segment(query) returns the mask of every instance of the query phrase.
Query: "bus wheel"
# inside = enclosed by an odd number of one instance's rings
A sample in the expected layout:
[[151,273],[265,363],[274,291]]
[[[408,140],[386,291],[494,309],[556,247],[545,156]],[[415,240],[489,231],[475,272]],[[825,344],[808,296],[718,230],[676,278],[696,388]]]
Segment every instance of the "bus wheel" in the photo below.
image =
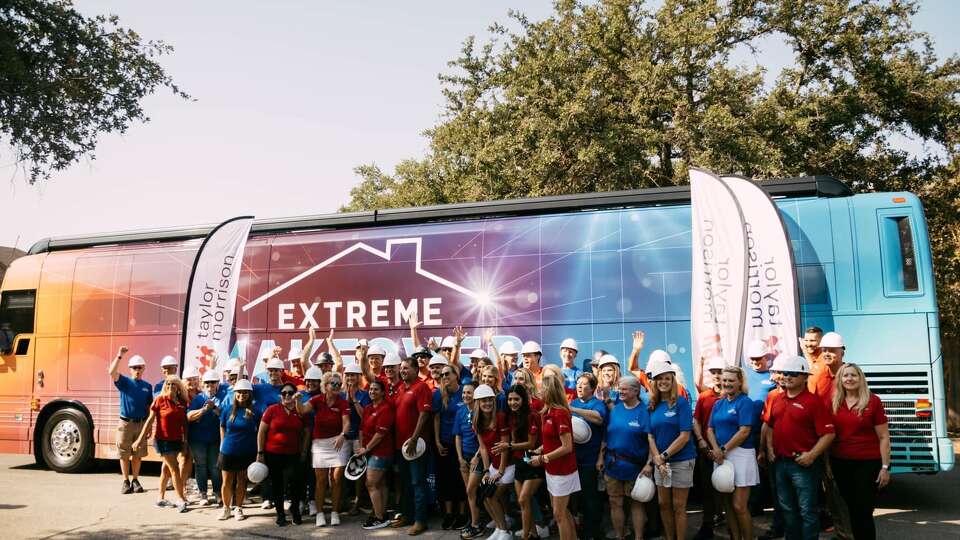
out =
[[63,408],[53,413],[44,425],[42,439],[42,452],[44,460],[49,467],[57,472],[76,473],[86,470],[93,462],[94,445],[92,439],[92,431],[90,423],[83,413],[73,408]]

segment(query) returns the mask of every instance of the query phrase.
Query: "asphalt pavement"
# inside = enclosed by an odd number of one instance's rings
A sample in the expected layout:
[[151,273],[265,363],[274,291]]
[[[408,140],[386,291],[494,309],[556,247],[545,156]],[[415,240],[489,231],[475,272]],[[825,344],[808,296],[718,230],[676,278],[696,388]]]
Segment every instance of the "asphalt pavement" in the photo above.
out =
[[[141,479],[147,492],[142,494],[121,495],[119,491],[121,480],[116,462],[102,462],[90,473],[71,475],[55,473],[35,465],[32,456],[0,454],[0,534],[4,538],[126,538],[131,537],[180,539],[185,538],[365,538],[406,537],[405,530],[384,529],[366,532],[359,526],[362,516],[345,518],[342,526],[315,528],[311,519],[300,526],[278,527],[273,523],[273,510],[261,510],[258,505],[249,505],[244,509],[248,517],[243,521],[217,521],[218,509],[193,507],[184,514],[154,506],[159,466],[150,463]],[[876,514],[879,538],[892,540],[935,539],[960,539],[960,470],[936,475],[897,475],[883,494]],[[458,539],[456,531],[443,531],[436,520],[422,537]],[[690,511],[690,538],[699,524],[699,510],[692,504]],[[767,519],[758,517],[757,535],[765,529]]]

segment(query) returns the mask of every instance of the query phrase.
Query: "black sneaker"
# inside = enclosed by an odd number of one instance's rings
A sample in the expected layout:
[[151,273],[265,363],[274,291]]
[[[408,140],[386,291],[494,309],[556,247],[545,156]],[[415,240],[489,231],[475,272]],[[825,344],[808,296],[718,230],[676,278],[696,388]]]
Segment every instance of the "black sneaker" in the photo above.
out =
[[462,530],[469,525],[469,516],[461,514],[457,515],[450,529]]
[[371,516],[362,524],[362,528],[366,530],[374,530],[383,528],[387,527],[390,523],[390,521],[383,519],[379,519],[373,516]]
[[462,539],[467,540],[473,539],[481,536],[485,533],[482,528],[476,526],[470,525],[462,530],[460,535]]
[[130,481],[128,480],[124,480],[122,485],[121,492],[123,494],[128,494],[133,493],[133,488]]
[[444,530],[449,530],[452,526],[456,519],[456,515],[447,513],[449,514],[444,515],[442,520],[441,527]]
[[299,513],[292,514],[291,519],[294,525],[300,525],[302,522],[302,517],[300,513],[298,512]]
[[131,482],[131,486],[133,490],[134,493],[144,493],[144,489],[140,483],[138,479],[133,479]]
[[285,516],[281,516],[276,518],[276,522],[277,526],[283,527],[287,525],[290,523],[286,520]]

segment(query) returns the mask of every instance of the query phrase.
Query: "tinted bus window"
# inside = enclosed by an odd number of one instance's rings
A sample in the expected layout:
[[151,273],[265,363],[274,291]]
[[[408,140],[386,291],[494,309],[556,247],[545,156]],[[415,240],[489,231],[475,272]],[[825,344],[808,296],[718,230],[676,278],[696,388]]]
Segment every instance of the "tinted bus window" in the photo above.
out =
[[21,290],[17,291],[4,291],[0,300],[0,329],[6,330],[8,325],[13,334],[29,334],[34,332],[34,314],[36,295],[36,290]]

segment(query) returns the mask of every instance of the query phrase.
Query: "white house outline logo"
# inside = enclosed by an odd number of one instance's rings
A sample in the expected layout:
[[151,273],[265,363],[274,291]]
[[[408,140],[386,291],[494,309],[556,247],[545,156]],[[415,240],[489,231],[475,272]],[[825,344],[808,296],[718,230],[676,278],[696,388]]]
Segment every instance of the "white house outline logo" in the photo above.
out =
[[243,306],[241,311],[247,311],[278,293],[282,291],[350,254],[358,250],[362,250],[377,256],[387,261],[391,260],[391,248],[397,245],[414,244],[416,248],[415,255],[415,272],[437,283],[480,301],[481,295],[464,287],[423,269],[422,264],[422,238],[418,237],[408,238],[388,239],[384,250],[379,250],[363,242],[359,242],[337,253]]

